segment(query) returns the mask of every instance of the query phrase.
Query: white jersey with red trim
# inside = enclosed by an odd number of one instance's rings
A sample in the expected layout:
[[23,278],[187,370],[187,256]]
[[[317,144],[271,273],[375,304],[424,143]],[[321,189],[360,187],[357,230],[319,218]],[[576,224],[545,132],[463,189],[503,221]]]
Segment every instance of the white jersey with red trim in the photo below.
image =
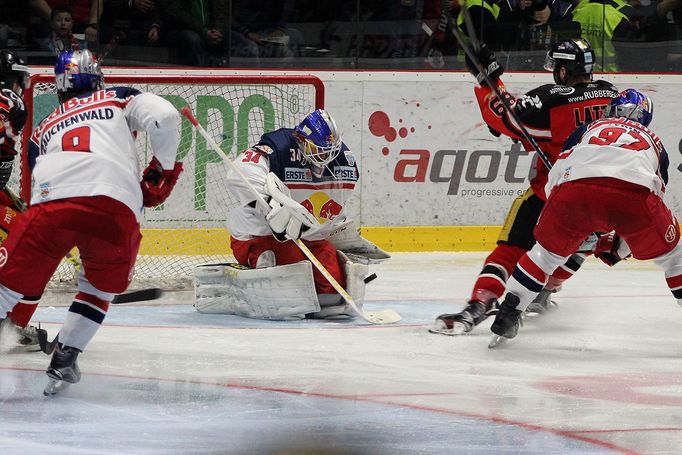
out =
[[134,138],[138,131],[148,133],[153,153],[164,169],[173,169],[179,143],[181,118],[178,112],[169,102],[158,96],[150,93],[142,93],[129,87],[114,87],[81,95],[62,104],[37,127],[32,135],[29,162],[33,170],[34,187],[31,200],[32,204],[73,197],[104,195],[126,204],[140,218],[143,208],[140,185],[141,171]]
[[560,154],[549,174],[549,179],[545,190],[548,195],[553,187],[566,182],[595,177],[609,177],[644,186],[660,196],[666,190],[668,157],[658,136],[640,123],[623,118],[609,118],[596,121],[577,131],[567,142],[565,151]]
[[[358,171],[354,156],[344,143],[339,156],[317,175],[303,162],[291,129],[284,128],[263,135],[258,143],[246,150],[234,162],[254,189],[266,200],[268,196],[265,191],[266,175],[272,171],[289,188],[292,198],[308,209],[319,221],[321,225],[305,232],[301,237],[305,240],[319,240],[327,238],[337,223],[343,221],[345,207],[357,184],[358,178]],[[252,192],[238,175],[231,171],[228,175],[228,188],[239,200],[239,206],[230,212],[227,226],[232,236],[239,240],[249,240],[255,237],[273,235],[261,208],[254,204],[255,198]]]

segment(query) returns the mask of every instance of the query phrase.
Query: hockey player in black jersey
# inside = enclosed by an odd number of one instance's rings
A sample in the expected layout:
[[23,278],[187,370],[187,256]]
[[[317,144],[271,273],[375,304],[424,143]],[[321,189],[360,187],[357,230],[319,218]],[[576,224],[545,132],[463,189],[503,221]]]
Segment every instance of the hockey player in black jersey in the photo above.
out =
[[[582,39],[572,39],[555,44],[546,56],[545,69],[553,72],[555,84],[545,84],[519,97],[510,94],[500,79],[504,69],[495,61],[495,55],[483,44],[478,53],[481,68],[507,100],[527,132],[536,142],[550,163],[554,162],[568,136],[579,126],[600,118],[603,110],[619,93],[612,84],[603,80],[593,80],[592,73],[596,55],[588,42]],[[535,165],[536,174],[531,180],[529,189],[514,201],[506,218],[496,247],[486,259],[474,286],[466,307],[459,313],[439,315],[431,331],[439,334],[456,335],[469,332],[477,325],[495,312],[497,301],[504,293],[506,282],[520,257],[534,246],[533,229],[546,200],[544,189],[549,169],[538,156]],[[473,62],[468,61],[471,71],[481,85],[474,88],[483,119],[494,134],[502,134],[522,143],[527,151],[534,151],[533,147],[524,137],[520,125],[508,114],[481,72]],[[575,254],[552,275],[546,287],[529,311],[542,312],[548,305],[551,294],[559,289],[562,283],[576,272],[584,260],[584,254]],[[594,251],[598,257],[602,250],[610,252],[613,245],[606,237],[599,243],[601,250]]]

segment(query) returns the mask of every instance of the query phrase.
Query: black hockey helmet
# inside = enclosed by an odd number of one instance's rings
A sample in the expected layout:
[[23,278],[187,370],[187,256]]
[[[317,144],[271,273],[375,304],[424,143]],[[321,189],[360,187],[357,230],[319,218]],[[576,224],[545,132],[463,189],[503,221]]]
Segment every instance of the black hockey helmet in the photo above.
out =
[[566,84],[566,80],[561,80],[559,73],[560,68],[566,68],[567,76],[577,76],[586,75],[591,77],[595,61],[595,53],[587,39],[579,38],[562,41],[555,44],[552,47],[547,53],[544,68],[554,73],[554,79],[557,84]]
[[15,52],[5,49],[0,49],[0,87],[11,89],[14,83],[18,82],[23,91],[28,87],[30,74],[25,63]]

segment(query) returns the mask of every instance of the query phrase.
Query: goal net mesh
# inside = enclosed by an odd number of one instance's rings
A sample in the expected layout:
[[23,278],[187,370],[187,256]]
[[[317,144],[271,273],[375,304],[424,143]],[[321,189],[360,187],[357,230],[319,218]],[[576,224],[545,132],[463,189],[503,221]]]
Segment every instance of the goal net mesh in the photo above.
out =
[[[142,223],[143,241],[136,264],[132,288],[159,287],[169,290],[186,289],[192,286],[193,268],[199,264],[233,260],[229,247],[229,234],[224,225],[228,212],[237,202],[228,190],[225,179],[228,166],[183,116],[178,159],[184,163],[184,170],[172,194],[165,203],[155,209],[146,209]],[[323,85],[316,77],[257,76],[170,76],[118,75],[105,77],[105,86],[127,86],[164,97],[178,109],[189,106],[201,124],[232,159],[242,150],[256,142],[262,134],[283,127],[292,127],[300,122],[305,114],[323,105]],[[58,106],[53,76],[32,76],[32,86],[27,93],[29,116],[22,143],[22,166],[17,166],[10,185],[28,199],[31,183],[25,163],[28,139],[32,130]],[[73,287],[74,281],[75,261],[64,259],[47,289]],[[146,167],[153,154],[146,134],[139,134],[136,139],[141,170]],[[71,254],[77,258],[77,249]]]

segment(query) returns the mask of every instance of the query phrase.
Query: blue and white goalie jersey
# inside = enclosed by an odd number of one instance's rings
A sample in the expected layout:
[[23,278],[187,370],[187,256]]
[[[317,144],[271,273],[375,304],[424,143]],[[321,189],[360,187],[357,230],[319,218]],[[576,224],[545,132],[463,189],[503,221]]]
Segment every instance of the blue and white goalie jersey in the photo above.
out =
[[[320,226],[307,231],[301,236],[305,240],[324,240],[334,228],[335,223],[343,220],[345,207],[357,184],[359,176],[358,170],[353,153],[343,143],[340,155],[324,169],[321,175],[315,175],[308,165],[304,163],[296,142],[292,134],[293,129],[284,128],[263,135],[258,143],[246,150],[234,162],[253,187],[266,200],[268,196],[264,190],[267,173],[272,172],[291,190],[291,197],[309,210],[319,220]],[[228,188],[239,200],[239,206],[231,211],[228,218],[228,228],[232,236],[239,240],[248,240],[254,237],[273,235],[261,209],[253,204],[254,196],[238,175],[231,171],[228,175]]]

